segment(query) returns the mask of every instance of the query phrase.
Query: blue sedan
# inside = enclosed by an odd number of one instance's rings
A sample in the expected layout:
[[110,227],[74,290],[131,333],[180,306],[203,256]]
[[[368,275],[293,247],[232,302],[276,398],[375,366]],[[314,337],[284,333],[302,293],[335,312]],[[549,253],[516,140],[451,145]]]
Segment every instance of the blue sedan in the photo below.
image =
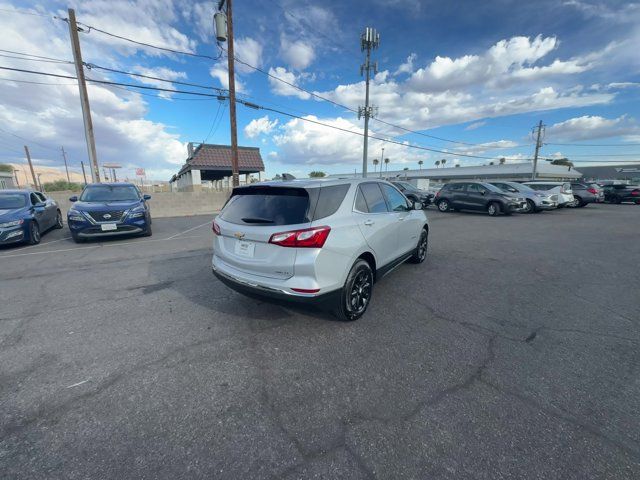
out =
[[43,232],[53,228],[63,228],[63,221],[61,212],[56,202],[47,197],[43,193],[31,190],[1,190],[0,195],[0,245],[25,242],[33,245],[39,243]]
[[152,236],[150,208],[146,201],[151,199],[150,195],[142,195],[136,186],[130,183],[101,183],[87,185],[79,197],[75,196],[71,197],[69,201],[74,202],[67,214],[68,224],[74,242],[80,242],[87,239],[106,236],[140,234],[146,236]]

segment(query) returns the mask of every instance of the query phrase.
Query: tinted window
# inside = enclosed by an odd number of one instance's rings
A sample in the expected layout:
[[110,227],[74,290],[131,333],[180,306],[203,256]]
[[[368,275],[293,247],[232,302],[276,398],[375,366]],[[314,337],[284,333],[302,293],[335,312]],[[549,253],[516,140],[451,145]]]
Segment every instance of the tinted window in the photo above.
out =
[[468,184],[467,187],[467,191],[471,193],[479,193],[484,190],[480,185],[476,184]]
[[398,190],[391,186],[386,184],[381,184],[382,188],[387,198],[390,210],[398,212],[404,211],[408,211],[409,207],[406,199]]
[[382,213],[387,212],[387,206],[379,186],[378,183],[366,183],[359,185],[367,205],[367,210],[362,211],[373,213]]
[[368,207],[363,194],[360,187],[357,190],[355,204],[355,208],[357,211],[365,213],[368,212]]
[[494,186],[506,192],[508,192],[515,193],[519,191],[519,189],[511,185],[503,183],[493,183]]
[[26,206],[26,196],[22,194],[6,193],[0,193],[0,209],[15,209],[22,208]]
[[132,185],[100,185],[98,186],[90,186],[85,188],[80,197],[80,201],[91,202],[102,202],[125,201],[135,201],[140,199],[139,193],[136,187]]
[[225,221],[237,224],[266,225],[290,225],[310,222],[307,214],[309,209],[309,196],[307,190],[300,188],[270,187],[251,187],[234,189],[234,193],[220,214],[220,218]]
[[349,184],[340,185],[322,187],[321,186],[313,218],[315,220],[320,219],[332,215],[337,211],[345,197],[347,192],[349,189]]
[[443,187],[450,191],[460,191],[464,190],[465,183],[455,183],[453,184],[448,184]]
[[30,196],[30,200],[32,205],[35,205],[41,202],[40,198],[34,193],[31,193]]
[[42,203],[46,202],[46,197],[43,193],[39,192],[35,192],[35,195],[39,198]]

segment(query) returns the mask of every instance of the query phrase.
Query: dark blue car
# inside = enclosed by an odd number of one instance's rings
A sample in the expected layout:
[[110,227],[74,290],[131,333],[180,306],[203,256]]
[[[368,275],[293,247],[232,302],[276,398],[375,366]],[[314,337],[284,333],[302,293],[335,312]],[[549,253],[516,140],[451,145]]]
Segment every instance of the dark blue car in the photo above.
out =
[[24,242],[32,244],[38,244],[41,238],[41,234],[52,228],[63,228],[62,215],[56,202],[47,197],[43,193],[31,190],[0,190],[0,245]]
[[140,234],[146,236],[152,236],[150,209],[146,201],[150,199],[150,195],[142,195],[136,186],[130,183],[100,183],[87,185],[79,197],[75,196],[70,198],[73,203],[67,214],[68,224],[73,240],[79,242],[91,238],[118,235]]

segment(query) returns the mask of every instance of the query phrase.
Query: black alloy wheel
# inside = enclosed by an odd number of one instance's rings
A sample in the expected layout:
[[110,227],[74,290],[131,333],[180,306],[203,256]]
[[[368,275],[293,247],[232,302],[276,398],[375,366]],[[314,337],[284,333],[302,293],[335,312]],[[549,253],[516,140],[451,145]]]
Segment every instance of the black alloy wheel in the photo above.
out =
[[35,221],[31,221],[29,229],[29,236],[28,243],[32,245],[35,245],[40,243],[41,238],[40,229],[38,223],[34,220]]
[[411,257],[409,261],[416,264],[422,263],[427,257],[428,245],[428,234],[427,230],[423,229],[420,235],[419,239],[418,244]]
[[340,297],[340,301],[338,307],[334,312],[335,316],[341,320],[346,321],[354,321],[361,317],[365,312],[369,304],[373,291],[373,273],[370,266],[365,260],[360,259],[356,261],[348,275]]

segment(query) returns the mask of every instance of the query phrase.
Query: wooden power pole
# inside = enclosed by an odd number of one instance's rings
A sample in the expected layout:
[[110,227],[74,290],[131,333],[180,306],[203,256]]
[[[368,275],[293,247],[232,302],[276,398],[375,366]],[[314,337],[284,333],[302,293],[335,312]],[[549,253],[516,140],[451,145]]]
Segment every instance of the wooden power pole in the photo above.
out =
[[236,106],[235,85],[234,52],[234,39],[233,30],[232,7],[232,0],[226,0],[227,7],[226,11],[227,19],[228,49],[227,47],[228,59],[229,105],[230,123],[232,178],[234,187],[239,186],[239,161],[237,139]]
[[95,144],[94,133],[84,72],[80,44],[78,36],[78,29],[75,16],[75,11],[72,9],[68,9],[68,13],[69,17],[68,21],[75,66],[79,89],[88,153],[91,172],[93,182],[100,183],[100,175]]
[[535,151],[534,155],[532,173],[532,180],[535,181],[537,174],[537,165],[538,161],[539,151],[542,145],[542,137],[544,130],[544,126],[541,119],[537,127],[534,127],[534,130],[537,130]]
[[85,187],[87,184],[87,179],[85,170],[84,163],[85,162],[81,161],[81,165],[84,181]]
[[30,167],[31,175],[32,175],[34,188],[38,189],[38,184],[35,172],[32,163],[29,150],[27,146],[25,144],[24,148],[29,166]]
[[66,153],[63,146],[61,148],[64,161],[65,168],[66,172],[67,182],[70,183],[70,179],[67,162]]

